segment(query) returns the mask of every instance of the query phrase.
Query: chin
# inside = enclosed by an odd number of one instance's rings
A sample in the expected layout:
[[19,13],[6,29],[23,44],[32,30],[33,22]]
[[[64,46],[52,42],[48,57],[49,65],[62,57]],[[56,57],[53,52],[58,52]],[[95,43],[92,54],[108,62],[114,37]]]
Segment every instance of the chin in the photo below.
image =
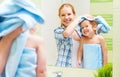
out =
[[90,35],[88,34],[84,34],[84,36],[88,37]]

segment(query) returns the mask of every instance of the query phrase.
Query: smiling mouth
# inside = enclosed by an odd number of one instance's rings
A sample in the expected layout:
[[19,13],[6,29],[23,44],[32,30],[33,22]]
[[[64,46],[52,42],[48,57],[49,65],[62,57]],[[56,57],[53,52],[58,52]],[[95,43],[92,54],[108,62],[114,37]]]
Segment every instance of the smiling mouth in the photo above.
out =
[[88,32],[89,31],[84,31],[84,34],[87,34]]

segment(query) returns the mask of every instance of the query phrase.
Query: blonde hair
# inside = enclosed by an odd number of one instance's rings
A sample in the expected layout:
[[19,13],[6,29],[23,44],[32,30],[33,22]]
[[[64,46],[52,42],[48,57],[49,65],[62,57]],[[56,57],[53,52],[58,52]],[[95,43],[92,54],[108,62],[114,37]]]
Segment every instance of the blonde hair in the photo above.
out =
[[[65,3],[61,5],[58,11],[58,15],[60,18],[60,13],[62,8],[66,7],[66,6],[71,8],[74,15],[76,14],[75,10],[73,6],[74,5],[72,5],[68,3]],[[63,25],[61,22],[61,27]]]

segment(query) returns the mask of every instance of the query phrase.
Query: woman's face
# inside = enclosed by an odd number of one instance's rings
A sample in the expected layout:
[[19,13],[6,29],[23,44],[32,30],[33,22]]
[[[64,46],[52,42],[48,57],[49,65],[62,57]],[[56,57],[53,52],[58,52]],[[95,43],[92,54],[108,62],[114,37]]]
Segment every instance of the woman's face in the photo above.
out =
[[66,27],[74,20],[75,16],[75,14],[73,14],[73,12],[71,8],[72,7],[66,6],[65,6],[61,9],[60,14],[61,23]]

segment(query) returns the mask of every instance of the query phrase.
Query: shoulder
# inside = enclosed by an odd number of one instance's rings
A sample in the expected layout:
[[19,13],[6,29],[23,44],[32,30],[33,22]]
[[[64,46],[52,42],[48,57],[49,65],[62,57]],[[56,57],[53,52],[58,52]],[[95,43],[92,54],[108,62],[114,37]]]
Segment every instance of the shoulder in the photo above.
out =
[[41,37],[37,35],[30,35],[29,40],[30,38],[32,42],[33,40],[35,43],[39,43],[37,42],[42,43],[44,41],[43,37]]
[[103,36],[101,35],[97,35],[97,37],[100,42],[101,43],[105,42],[105,40]]
[[26,47],[39,48],[37,47],[41,45],[44,44],[44,39],[41,37],[37,35],[30,34],[27,41],[26,46]]
[[97,35],[97,38],[100,40],[104,40],[104,37],[101,35]]
[[60,33],[64,31],[66,29],[63,27],[58,27],[54,29],[54,33]]
[[80,39],[81,44],[82,43],[85,42],[85,37],[83,35]]

